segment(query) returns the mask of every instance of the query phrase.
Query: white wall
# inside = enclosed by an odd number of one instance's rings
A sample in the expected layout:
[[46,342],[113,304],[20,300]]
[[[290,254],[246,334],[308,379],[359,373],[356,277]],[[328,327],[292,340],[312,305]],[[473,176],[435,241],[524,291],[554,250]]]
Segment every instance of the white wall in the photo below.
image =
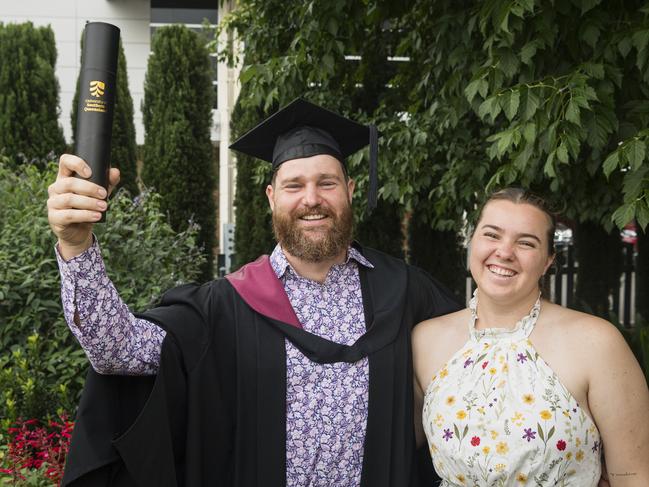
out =
[[144,137],[140,107],[143,96],[144,77],[150,48],[150,0],[3,0],[0,4],[0,21],[7,23],[18,23],[31,21],[38,26],[49,24],[54,31],[58,54],[56,72],[60,87],[60,123],[64,129],[66,140],[70,143],[72,134],[70,118],[71,106],[80,65],[80,41],[84,26],[87,21],[101,21],[113,24],[120,28],[128,69],[129,87],[134,105],[134,115],[137,143],[142,145]]

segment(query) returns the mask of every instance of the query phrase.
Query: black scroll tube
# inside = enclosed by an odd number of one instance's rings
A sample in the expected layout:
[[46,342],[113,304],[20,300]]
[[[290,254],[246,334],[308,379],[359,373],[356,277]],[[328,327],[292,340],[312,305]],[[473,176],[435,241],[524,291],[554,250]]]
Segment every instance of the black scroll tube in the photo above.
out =
[[[113,116],[115,98],[120,30],[116,26],[101,22],[86,23],[84,33],[76,123],[75,154],[86,161],[93,172],[89,180],[108,190]],[[99,222],[104,222],[106,212],[104,212]]]

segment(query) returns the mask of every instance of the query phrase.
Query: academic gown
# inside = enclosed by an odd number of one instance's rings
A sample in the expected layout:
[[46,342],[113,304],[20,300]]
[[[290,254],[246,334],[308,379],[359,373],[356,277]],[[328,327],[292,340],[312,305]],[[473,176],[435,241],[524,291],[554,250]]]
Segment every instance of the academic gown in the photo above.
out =
[[[151,377],[103,376],[90,371],[80,404],[63,482],[63,486],[195,486],[284,487],[286,478],[286,369],[285,338],[310,359],[319,363],[352,362],[369,357],[369,403],[361,482],[362,487],[402,487],[419,485],[414,448],[412,363],[410,341],[411,327],[425,319],[459,309],[452,295],[426,273],[378,251],[359,248],[375,268],[359,267],[367,332],[352,345],[340,345],[303,330],[266,255],[229,276],[200,286],[186,285],[167,292],[157,307],[138,316],[166,329],[158,374]],[[430,462],[426,471],[434,471]]]

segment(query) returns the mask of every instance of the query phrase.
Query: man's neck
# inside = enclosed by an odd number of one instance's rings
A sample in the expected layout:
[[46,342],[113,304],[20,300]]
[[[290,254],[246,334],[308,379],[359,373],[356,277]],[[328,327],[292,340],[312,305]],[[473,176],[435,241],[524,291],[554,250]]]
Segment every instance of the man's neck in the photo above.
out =
[[282,249],[286,258],[298,275],[305,278],[316,282],[323,283],[325,280],[332,266],[344,263],[347,257],[347,249],[346,249],[334,258],[316,262],[311,262],[305,261],[290,254],[286,250]]

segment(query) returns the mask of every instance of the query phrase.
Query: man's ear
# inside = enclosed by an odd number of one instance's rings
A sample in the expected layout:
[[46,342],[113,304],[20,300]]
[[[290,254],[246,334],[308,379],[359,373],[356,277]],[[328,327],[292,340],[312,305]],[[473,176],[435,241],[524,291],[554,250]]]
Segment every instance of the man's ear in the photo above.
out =
[[355,182],[352,178],[348,179],[347,184],[348,197],[350,202],[352,201],[352,199],[355,187]]
[[269,184],[266,189],[266,195],[268,199],[269,205],[271,209],[271,212],[274,211],[274,198],[273,200],[274,194],[274,190],[273,185]]

